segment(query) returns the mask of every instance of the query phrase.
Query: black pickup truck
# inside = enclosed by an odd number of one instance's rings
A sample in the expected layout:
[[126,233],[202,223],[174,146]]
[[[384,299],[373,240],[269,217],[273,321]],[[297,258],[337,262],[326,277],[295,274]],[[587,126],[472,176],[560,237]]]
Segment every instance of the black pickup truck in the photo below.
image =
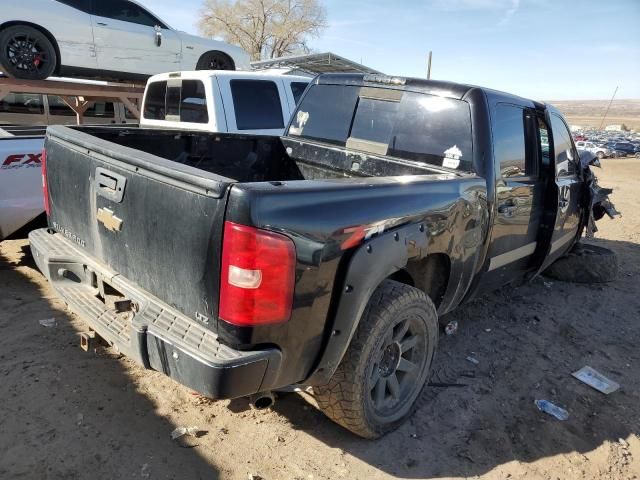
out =
[[[210,398],[253,396],[257,406],[270,405],[273,390],[311,387],[320,409],[335,421],[359,435],[373,439],[396,427],[409,416],[426,382],[438,341],[439,317],[480,294],[509,283],[530,279],[573,248],[589,221],[591,210],[585,172],[564,119],[553,107],[497,91],[452,83],[393,77],[331,74],[316,78],[304,94],[283,138],[114,127],[49,127],[43,157],[44,192],[49,228],[30,233],[31,248],[37,265],[63,299],[86,320],[93,332],[123,353]],[[183,108],[207,108],[186,98]]]

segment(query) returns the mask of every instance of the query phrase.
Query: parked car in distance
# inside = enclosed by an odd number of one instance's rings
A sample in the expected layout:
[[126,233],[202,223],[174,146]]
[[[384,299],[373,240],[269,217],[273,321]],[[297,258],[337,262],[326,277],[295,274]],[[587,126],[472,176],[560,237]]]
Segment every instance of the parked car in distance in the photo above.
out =
[[592,142],[582,141],[577,141],[575,146],[579,149],[588,151],[596,155],[600,159],[602,159],[611,156],[612,152],[606,146],[598,145]]
[[563,115],[551,106],[493,90],[447,82],[373,75],[348,74],[318,76],[304,92],[283,137],[120,127],[49,127],[45,148],[44,199],[50,228],[29,233],[33,259],[61,298],[88,323],[91,330],[142,365],[161,372],[212,399],[251,396],[254,406],[266,409],[273,401],[272,390],[310,387],[322,412],[361,437],[376,438],[397,427],[411,415],[428,377],[438,341],[439,317],[477,296],[506,284],[533,278],[572,249],[591,219],[588,159],[578,155]]
[[617,142],[613,143],[607,143],[607,147],[613,150],[620,152],[624,152],[625,156],[635,156],[640,158],[640,149],[631,143],[627,142]]
[[0,11],[0,68],[8,76],[24,79],[44,79],[53,75],[72,77],[116,79],[144,79],[156,73],[177,70],[211,69],[228,70],[249,68],[249,55],[240,48],[220,41],[199,37],[175,30],[141,5],[130,0],[22,0],[18,1],[5,1]]
[[281,135],[300,97],[312,79],[308,77],[254,72],[224,71],[190,71],[167,73],[153,76],[148,80],[142,105],[140,125],[144,127],[184,129],[198,131]]
[[[65,124],[72,125],[77,123],[76,113],[58,96],[30,93],[10,92],[0,99],[0,125],[46,125]],[[120,102],[103,100],[92,102],[84,114],[85,124],[115,124],[138,123],[136,117]]]

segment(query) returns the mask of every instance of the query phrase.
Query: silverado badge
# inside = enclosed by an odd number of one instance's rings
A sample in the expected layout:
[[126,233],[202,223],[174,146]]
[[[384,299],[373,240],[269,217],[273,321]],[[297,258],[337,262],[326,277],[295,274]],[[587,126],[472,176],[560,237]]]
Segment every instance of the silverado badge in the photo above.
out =
[[106,229],[112,231],[120,231],[123,220],[115,216],[113,211],[109,209],[105,208],[99,208],[97,212],[96,218],[99,222],[103,224]]

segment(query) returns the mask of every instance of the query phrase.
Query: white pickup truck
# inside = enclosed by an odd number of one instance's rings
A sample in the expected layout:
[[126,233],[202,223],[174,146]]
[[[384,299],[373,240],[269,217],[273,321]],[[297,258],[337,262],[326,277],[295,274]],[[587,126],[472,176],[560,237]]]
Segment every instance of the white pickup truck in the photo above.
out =
[[[141,128],[170,128],[213,132],[276,135],[282,134],[298,101],[311,79],[307,77],[251,72],[227,71],[190,71],[161,74],[152,77],[148,80],[142,105]],[[44,127],[0,127],[0,240],[27,224],[44,211],[41,189],[40,157],[44,139]]]

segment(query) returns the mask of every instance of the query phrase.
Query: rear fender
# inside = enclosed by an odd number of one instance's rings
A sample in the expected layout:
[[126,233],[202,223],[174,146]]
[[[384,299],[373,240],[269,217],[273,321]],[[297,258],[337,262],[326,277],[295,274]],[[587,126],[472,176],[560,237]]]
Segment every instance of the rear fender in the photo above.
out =
[[328,339],[316,366],[307,380],[302,383],[306,385],[319,385],[326,384],[332,376],[340,363],[356,330],[364,310],[371,296],[380,283],[392,274],[406,266],[410,258],[424,258],[427,254],[428,233],[424,224],[413,223],[383,234],[365,242],[354,252],[349,261],[343,282],[335,287],[341,289],[337,302],[333,324],[329,332]]

